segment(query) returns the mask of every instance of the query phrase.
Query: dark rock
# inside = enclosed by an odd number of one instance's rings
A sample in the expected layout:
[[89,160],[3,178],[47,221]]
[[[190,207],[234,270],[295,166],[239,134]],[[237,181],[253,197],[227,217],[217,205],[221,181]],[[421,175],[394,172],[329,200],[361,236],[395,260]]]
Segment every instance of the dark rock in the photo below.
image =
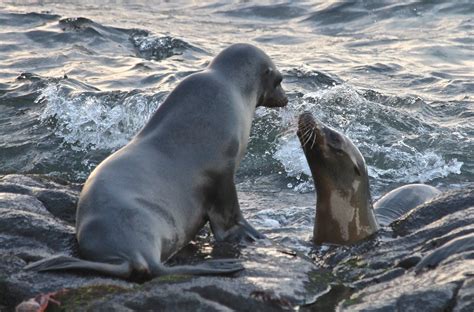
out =
[[412,210],[412,211],[390,225],[394,231],[396,235],[404,236],[425,226],[439,219],[440,218],[453,213],[457,211],[465,209],[474,205],[474,188],[468,188],[468,189],[452,191],[446,193],[430,202],[419,206]]
[[474,311],[474,277],[470,277],[465,281],[460,289],[459,289],[455,306],[453,310],[455,312],[467,312]]
[[395,266],[400,267],[406,270],[411,268],[417,265],[421,259],[421,257],[417,255],[412,255],[414,256],[409,256],[399,261],[397,261],[395,262]]
[[189,287],[188,282],[185,281],[180,283],[166,284],[158,284],[162,287],[152,287],[150,292],[146,293],[142,292],[130,293],[124,295],[97,301],[93,303],[88,307],[92,310],[100,310],[113,305],[126,308],[135,311],[233,311],[280,311],[286,308],[291,308],[291,304],[287,303],[290,306],[281,305],[281,301],[262,300],[259,298],[246,297],[231,290],[213,285]]
[[34,190],[33,192],[34,196],[44,204],[48,211],[55,216],[70,223],[75,223],[75,214],[77,202],[77,195],[70,191],[66,190],[45,190],[41,189],[39,190]]
[[462,267],[444,267],[444,271],[433,271],[428,274],[419,277],[412,274],[406,274],[392,280],[369,286],[353,295],[350,299],[343,302],[339,308],[340,310],[355,311],[379,311],[383,310],[392,311],[446,311],[451,305],[456,296],[457,290],[462,282],[463,275],[468,269],[467,265]]
[[405,270],[401,268],[394,268],[384,273],[376,275],[375,277],[366,278],[358,281],[351,285],[357,288],[362,288],[372,284],[388,281],[400,276],[404,274]]
[[10,174],[0,178],[0,192],[8,193],[29,195],[34,197],[38,200],[43,203],[44,207],[53,215],[61,219],[70,223],[75,223],[75,211],[78,197],[81,187],[81,185],[69,183],[60,179],[54,178],[49,178],[38,175],[24,175]]
[[[81,186],[40,176],[8,175],[0,178],[0,308],[10,310],[20,303],[41,294],[40,298],[53,298],[61,302],[61,306],[50,303],[47,311],[138,311],[149,310],[172,311],[182,310],[205,311],[239,310],[258,311],[273,311],[290,310],[300,307],[302,311],[321,310],[334,310],[337,304],[340,311],[472,311],[474,294],[474,205],[472,189],[452,192],[414,210],[393,223],[393,233],[386,227],[378,235],[352,246],[332,246],[316,250],[312,256],[318,265],[299,251],[264,240],[246,247],[215,243],[206,228],[195,240],[169,261],[168,265],[189,264],[208,258],[220,258],[237,257],[242,259],[245,270],[232,277],[217,277],[165,276],[140,284],[83,272],[57,272],[39,273],[22,270],[29,262],[54,255],[63,254],[77,256],[73,225],[75,205]],[[285,232],[300,234],[308,229],[291,229],[291,218],[300,219],[307,216],[305,209],[314,209],[312,196],[255,190],[243,190],[239,194],[244,212],[259,213],[267,207],[289,209],[294,215],[287,213],[290,224],[285,227],[264,230],[265,234],[283,245],[287,240]]]
[[[444,311],[469,306],[468,299],[472,294],[472,285],[468,278],[474,275],[474,201],[472,189],[453,192],[432,202],[416,208],[411,213],[394,222],[403,231],[404,236],[381,242],[373,250],[361,250],[353,247],[349,252],[345,252],[346,256],[334,269],[334,273],[348,282],[352,280],[352,284],[358,291],[339,305],[338,310],[345,311]],[[369,265],[374,261],[387,264],[397,269],[384,272],[380,270],[381,265]],[[352,271],[358,271],[356,276],[348,274]],[[372,278],[359,280],[359,276]],[[464,208],[458,208],[457,204]]]
[[41,188],[45,188],[46,186],[45,184],[40,181],[40,179],[44,179],[45,178],[41,178],[35,179],[33,175],[27,176],[28,175],[11,174],[10,175],[6,175],[1,178],[0,182],[4,183],[8,183],[10,185],[16,185],[27,188],[36,187]]
[[[454,256],[463,256],[472,255],[472,252],[474,252],[474,233],[473,233],[453,239],[444,245],[436,249],[425,256],[416,267],[415,270],[416,273],[420,273],[423,269],[435,268],[441,263],[446,260]],[[463,258],[469,258],[468,256]]]
[[12,193],[6,193],[0,192],[0,210],[8,210],[23,211],[48,216],[52,216],[44,206],[41,201],[34,197],[29,195],[16,194]]
[[0,192],[10,193],[19,194],[30,194],[31,192],[29,187],[21,186],[23,185],[14,184],[7,182],[1,182],[1,179],[0,182]]
[[[71,250],[74,239],[74,228],[71,226],[55,218],[20,210],[10,209],[2,209],[2,213],[0,216],[0,228],[2,231],[2,235],[7,234],[13,236],[17,236],[40,242],[57,252],[64,250]],[[10,246],[17,248],[22,246],[17,245],[15,246]],[[0,248],[4,248],[8,246],[3,246]]]
[[[190,263],[209,257],[239,257],[247,269],[233,277],[186,277],[172,276],[157,278],[141,285],[117,279],[78,272],[49,272],[41,273],[22,270],[28,263],[38,259],[60,254],[75,255],[74,227],[61,219],[68,219],[68,214],[74,213],[69,207],[77,201],[78,191],[65,183],[61,184],[38,176],[9,175],[0,179],[0,187],[9,192],[0,193],[0,270],[0,305],[4,305],[11,309],[22,301],[43,293],[42,298],[53,298],[61,302],[61,308],[68,311],[99,310],[157,310],[168,311],[185,310],[220,311],[224,309],[272,311],[287,309],[314,302],[319,296],[327,292],[333,279],[330,273],[318,271],[311,259],[299,256],[267,241],[245,247],[233,246],[227,249],[206,239],[185,249],[171,260],[168,264],[178,264],[183,261]],[[56,309],[52,303],[50,309]]]

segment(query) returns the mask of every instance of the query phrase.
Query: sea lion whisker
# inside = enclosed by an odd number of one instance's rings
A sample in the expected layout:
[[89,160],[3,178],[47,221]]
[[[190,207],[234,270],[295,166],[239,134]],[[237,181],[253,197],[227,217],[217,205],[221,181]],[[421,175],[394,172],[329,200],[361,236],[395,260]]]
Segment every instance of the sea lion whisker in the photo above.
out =
[[306,128],[303,127],[305,126],[300,126],[297,131],[298,136],[302,136],[300,135],[306,131]]
[[309,142],[311,138],[311,136],[313,133],[314,129],[312,128],[310,129],[306,132],[306,134],[307,136],[305,141],[303,145],[306,146]]
[[310,136],[308,135],[304,137],[304,141],[302,145],[305,147],[306,145],[309,141]]
[[302,133],[301,138],[302,143],[303,141],[302,145],[304,146],[306,141],[307,141],[308,135],[311,131],[311,129],[306,129],[305,132]]
[[303,122],[301,125],[301,128],[305,129],[312,128],[315,126],[313,125],[312,124],[307,122]]
[[304,129],[305,133],[304,131],[305,136],[309,133],[307,132],[311,132],[313,129],[310,127],[308,127]]
[[301,133],[303,133],[307,131],[309,129],[311,129],[311,127],[307,125],[303,126],[302,126],[300,130]]
[[316,142],[316,133],[315,135],[313,131],[313,141],[311,146],[311,150]]

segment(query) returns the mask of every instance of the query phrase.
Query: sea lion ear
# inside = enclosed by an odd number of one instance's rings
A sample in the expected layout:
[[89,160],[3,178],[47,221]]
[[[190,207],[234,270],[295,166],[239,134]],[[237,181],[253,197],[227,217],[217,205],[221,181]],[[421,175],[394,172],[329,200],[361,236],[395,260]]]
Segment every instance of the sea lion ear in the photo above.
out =
[[354,166],[354,171],[356,175],[361,176],[361,173],[357,165]]

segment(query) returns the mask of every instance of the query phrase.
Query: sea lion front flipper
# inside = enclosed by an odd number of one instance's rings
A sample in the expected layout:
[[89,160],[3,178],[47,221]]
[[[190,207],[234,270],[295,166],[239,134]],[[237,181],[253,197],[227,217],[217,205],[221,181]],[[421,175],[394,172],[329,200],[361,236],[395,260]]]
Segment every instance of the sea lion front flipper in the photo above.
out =
[[260,239],[264,239],[266,237],[258,231],[246,221],[243,217],[232,226],[226,230],[222,228],[218,221],[217,223],[215,218],[209,217],[209,221],[211,226],[211,229],[217,241],[236,242],[253,242]]
[[218,241],[239,242],[251,242],[266,237],[260,233],[247,222],[242,215],[239,204],[233,174],[229,174],[218,180],[216,196],[214,204],[208,212],[208,217],[213,234]]
[[237,225],[227,231],[226,235],[225,240],[229,242],[238,242],[247,241],[251,242],[255,241],[259,239],[263,239],[266,237],[259,232],[244,219],[242,218]]

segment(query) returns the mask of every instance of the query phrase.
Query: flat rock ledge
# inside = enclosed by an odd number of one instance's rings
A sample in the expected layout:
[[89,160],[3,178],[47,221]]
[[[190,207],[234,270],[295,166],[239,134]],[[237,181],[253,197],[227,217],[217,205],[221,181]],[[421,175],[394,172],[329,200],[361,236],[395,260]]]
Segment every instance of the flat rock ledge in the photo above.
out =
[[[78,272],[37,273],[23,270],[29,262],[60,254],[77,255],[73,226],[76,204],[81,185],[37,175],[0,175],[0,311],[33,311],[42,304],[49,311],[234,311],[279,311],[284,310],[323,311],[474,311],[474,188],[448,192],[432,202],[416,208],[368,240],[350,247],[327,246],[315,249],[309,256],[265,240],[249,246],[238,246],[214,243],[208,230],[204,229],[193,242],[170,261],[169,265],[197,262],[207,258],[242,258],[245,270],[229,277],[165,276],[140,284],[113,278]],[[244,201],[250,198],[257,203],[275,201],[273,193],[245,191],[240,194]],[[274,207],[283,206],[281,202]]]

